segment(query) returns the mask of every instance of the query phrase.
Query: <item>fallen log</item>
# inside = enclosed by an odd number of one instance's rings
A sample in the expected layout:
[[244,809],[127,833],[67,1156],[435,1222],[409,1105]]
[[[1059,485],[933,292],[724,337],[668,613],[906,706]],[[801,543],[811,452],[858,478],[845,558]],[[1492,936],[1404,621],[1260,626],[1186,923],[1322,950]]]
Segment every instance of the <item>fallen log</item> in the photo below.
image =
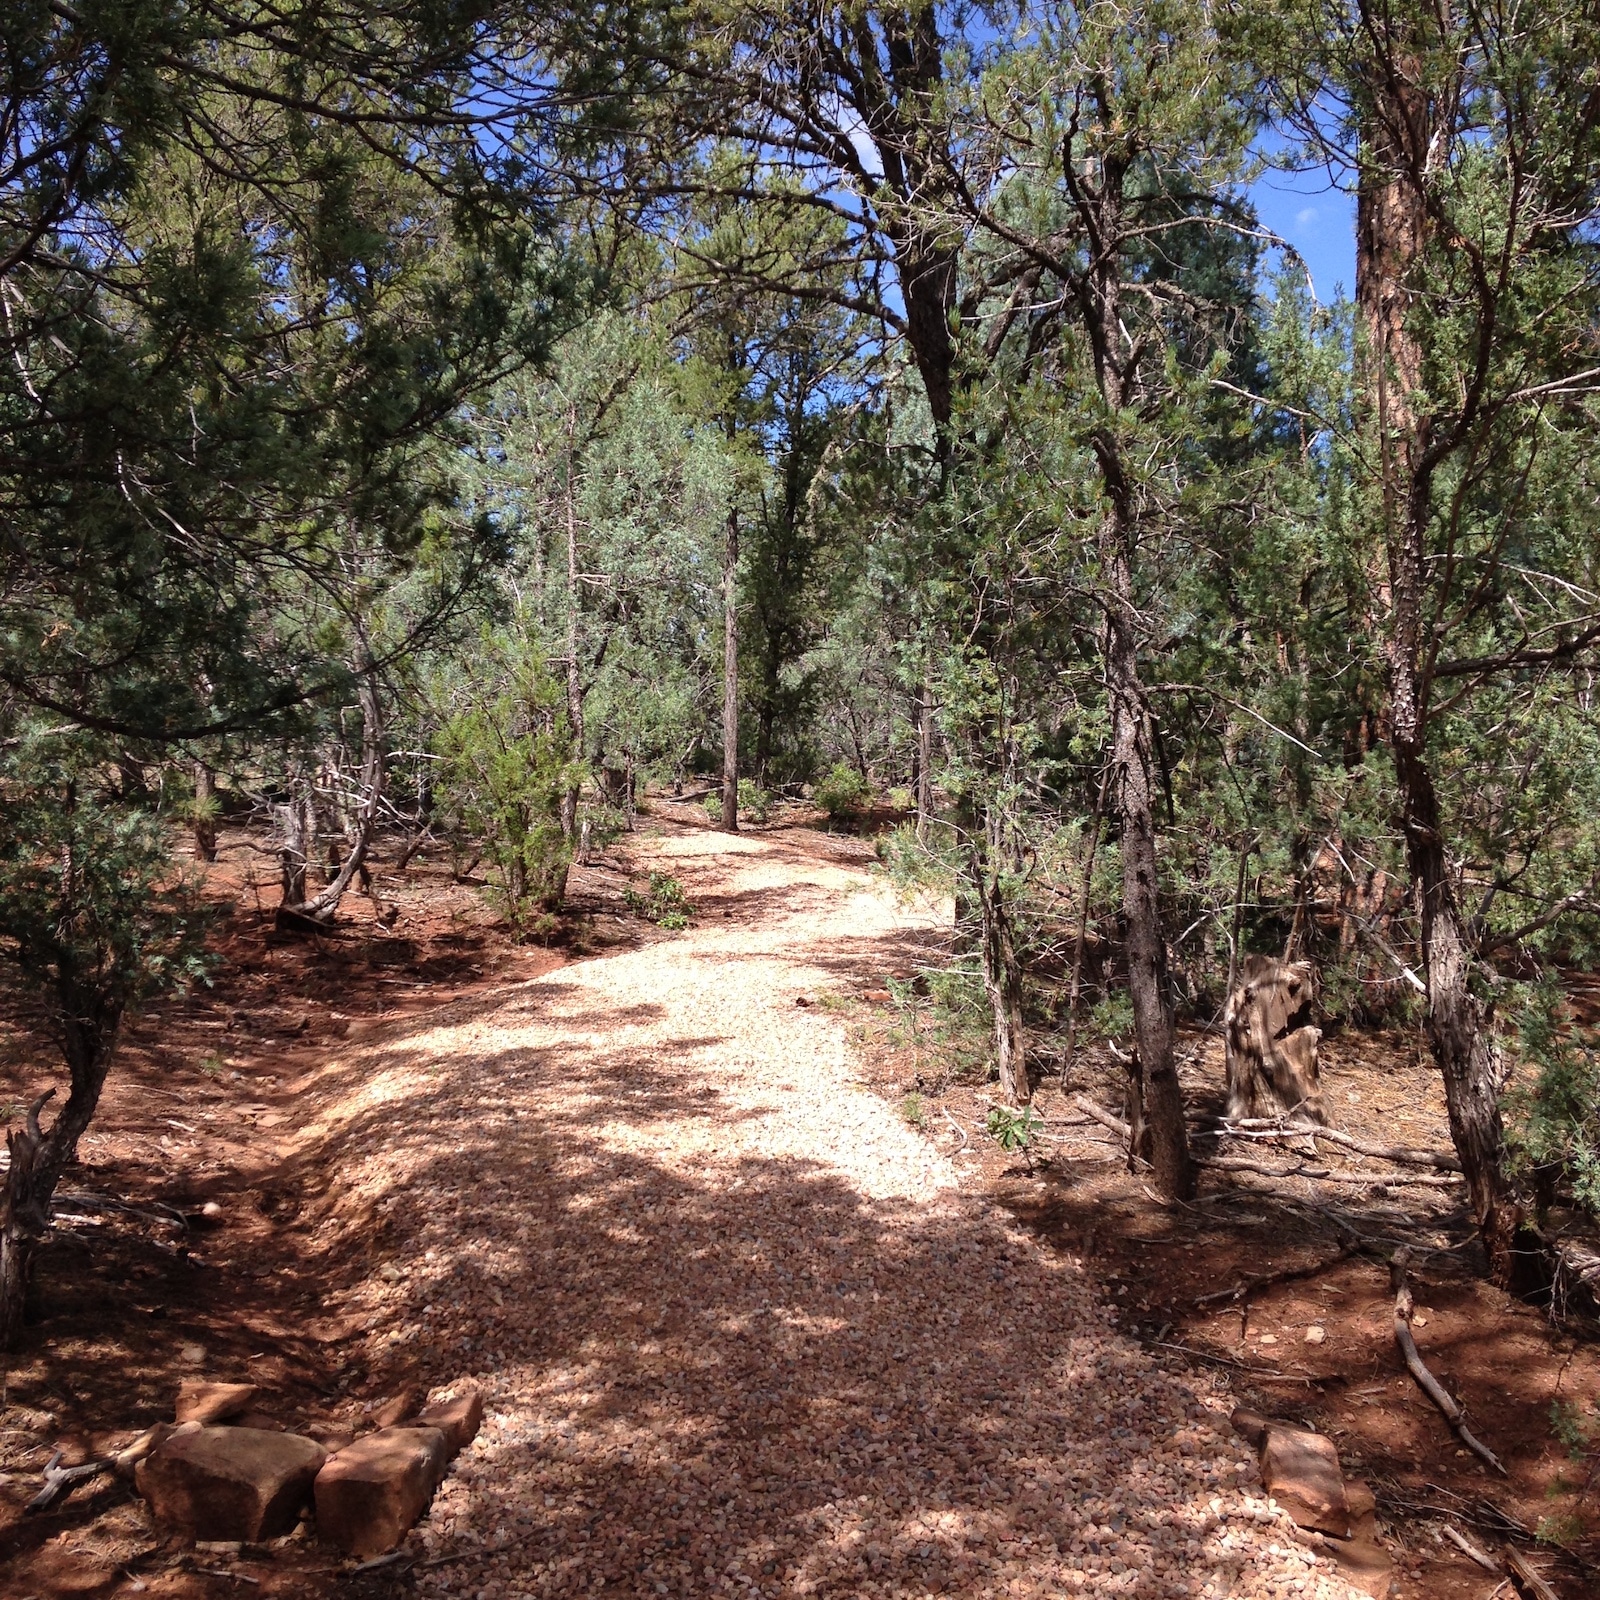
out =
[[1558,1594],[1542,1577],[1522,1553],[1513,1548],[1508,1547],[1505,1554],[1506,1563],[1518,1585],[1537,1600],[1560,1600]]
[[1461,1408],[1437,1380],[1422,1359],[1411,1330],[1414,1302],[1406,1275],[1410,1247],[1402,1247],[1391,1261],[1391,1279],[1396,1292],[1394,1311],[1394,1334],[1406,1365],[1415,1380],[1449,1422],[1464,1445],[1494,1470],[1503,1476],[1507,1475],[1505,1468],[1493,1451],[1475,1438],[1468,1428]]
[[1128,1124],[1080,1093],[1073,1096],[1074,1103],[1096,1121],[1126,1139],[1131,1138],[1131,1128]]
[[1411,1147],[1384,1145],[1323,1126],[1304,1122],[1285,1123],[1272,1119],[1241,1119],[1237,1122],[1225,1123],[1216,1133],[1228,1133],[1260,1138],[1313,1136],[1326,1139],[1362,1154],[1402,1164],[1428,1166],[1443,1171],[1460,1172],[1460,1161],[1453,1155]]
[[1266,1166],[1241,1157],[1213,1156],[1196,1156],[1196,1163],[1231,1171],[1247,1171],[1274,1178],[1302,1177],[1326,1182],[1379,1187],[1409,1186],[1447,1187],[1461,1180],[1453,1176],[1391,1175],[1334,1173],[1330,1169],[1305,1167],[1277,1168]]

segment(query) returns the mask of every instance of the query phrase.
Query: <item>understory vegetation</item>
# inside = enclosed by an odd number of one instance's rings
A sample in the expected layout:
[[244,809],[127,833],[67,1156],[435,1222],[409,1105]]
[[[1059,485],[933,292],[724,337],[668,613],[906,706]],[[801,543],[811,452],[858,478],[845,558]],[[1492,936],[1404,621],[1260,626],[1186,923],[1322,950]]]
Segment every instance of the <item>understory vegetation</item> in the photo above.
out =
[[[212,4],[23,6],[8,25],[0,172],[0,950],[50,1014],[71,1096],[12,1135],[0,1271],[0,1337],[16,1337],[30,1258],[131,1006],[206,975],[186,871],[215,854],[218,819],[250,816],[277,831],[283,930],[312,937],[352,914],[392,919],[370,861],[441,843],[523,939],[556,934],[572,874],[633,825],[648,791],[703,799],[716,827],[773,826],[786,799],[837,831],[871,831],[897,884],[953,902],[953,960],[895,996],[907,1029],[997,1080],[996,1138],[1027,1151],[1032,1089],[1092,1034],[1125,1058],[1152,1185],[1179,1200],[1195,1188],[1174,1031],[1217,1022],[1249,954],[1310,963],[1325,1024],[1410,1029],[1433,1053],[1490,1273],[1519,1288],[1551,1253],[1553,1213],[1600,1214],[1600,1072],[1571,983],[1600,949],[1600,78],[1590,9],[1562,0],[1506,11],[1396,4],[895,6],[329,7]],[[1355,198],[1354,280],[1333,296],[1256,214],[1262,182],[1319,172]],[[680,884],[653,876],[634,906],[669,932],[694,915]]]

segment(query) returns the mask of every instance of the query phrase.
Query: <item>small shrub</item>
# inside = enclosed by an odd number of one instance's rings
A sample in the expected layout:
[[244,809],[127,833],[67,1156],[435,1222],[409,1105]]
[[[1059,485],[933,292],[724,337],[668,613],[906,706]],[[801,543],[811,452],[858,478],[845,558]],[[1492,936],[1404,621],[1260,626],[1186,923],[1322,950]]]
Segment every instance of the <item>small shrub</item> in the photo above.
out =
[[772,804],[772,795],[749,779],[740,779],[738,785],[738,806],[742,816],[757,824],[764,824],[769,820]]
[[649,876],[648,889],[643,893],[630,887],[626,894],[627,905],[636,914],[668,931],[680,931],[689,926],[695,908],[688,902],[682,883],[670,874],[652,871]]
[[708,818],[714,822],[720,822],[722,814],[722,800],[719,792],[713,791],[705,796],[702,804]]
[[992,1106],[986,1119],[985,1132],[1006,1153],[1021,1152],[1032,1170],[1033,1147],[1045,1125],[1043,1120],[1030,1104],[1020,1109],[1000,1106]]
[[1090,1033],[1100,1039],[1113,1041],[1124,1038],[1132,1033],[1134,1024],[1133,1008],[1130,995],[1123,989],[1108,994],[1090,1011],[1087,1019]]
[[914,810],[916,805],[915,798],[911,790],[903,787],[894,787],[889,790],[886,797],[888,805],[895,810],[901,812],[908,812]]
[[912,1092],[906,1095],[901,1105],[901,1113],[905,1121],[911,1126],[920,1130],[926,1126],[926,1111],[923,1099],[920,1093]]
[[817,784],[814,795],[816,802],[828,815],[831,821],[847,820],[857,815],[870,795],[870,789],[866,781],[854,767],[842,762],[835,766],[823,780]]

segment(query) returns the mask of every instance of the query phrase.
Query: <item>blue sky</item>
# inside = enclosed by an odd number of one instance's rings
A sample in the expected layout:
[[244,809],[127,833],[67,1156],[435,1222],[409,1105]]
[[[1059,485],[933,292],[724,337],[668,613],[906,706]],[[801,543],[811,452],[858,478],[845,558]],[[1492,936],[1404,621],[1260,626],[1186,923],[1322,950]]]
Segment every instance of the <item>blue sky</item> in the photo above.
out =
[[1310,272],[1318,300],[1326,305],[1341,287],[1347,296],[1354,291],[1354,234],[1355,200],[1353,193],[1336,185],[1324,169],[1297,172],[1269,171],[1249,190],[1262,224],[1281,236],[1302,255]]

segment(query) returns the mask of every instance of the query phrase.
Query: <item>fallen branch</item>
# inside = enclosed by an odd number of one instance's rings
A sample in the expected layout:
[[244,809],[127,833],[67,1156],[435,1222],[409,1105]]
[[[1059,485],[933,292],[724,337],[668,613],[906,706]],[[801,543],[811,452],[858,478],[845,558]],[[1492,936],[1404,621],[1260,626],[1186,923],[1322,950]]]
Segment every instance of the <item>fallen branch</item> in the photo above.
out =
[[1428,1166],[1443,1171],[1458,1172],[1462,1169],[1458,1158],[1444,1153],[1411,1147],[1384,1145],[1316,1124],[1301,1122],[1280,1124],[1274,1119],[1242,1119],[1210,1131],[1217,1136],[1228,1134],[1268,1139],[1307,1136],[1326,1139],[1361,1154],[1401,1164]]
[[1131,1129],[1128,1124],[1080,1093],[1073,1096],[1074,1103],[1096,1121],[1125,1139],[1131,1138]]
[[1391,1274],[1396,1293],[1394,1312],[1394,1334],[1408,1369],[1419,1385],[1450,1423],[1463,1444],[1494,1470],[1503,1476],[1507,1475],[1504,1466],[1493,1452],[1474,1437],[1466,1425],[1462,1410],[1429,1370],[1418,1351],[1410,1326],[1414,1308],[1413,1297],[1405,1275],[1410,1251],[1403,1246],[1395,1255],[1391,1264]]
[[941,1113],[949,1124],[961,1138],[961,1144],[958,1150],[953,1154],[959,1154],[967,1148],[969,1137],[967,1132],[951,1115],[948,1110],[941,1106]]
[[68,1468],[59,1467],[64,1453],[56,1449],[43,1471],[44,1487],[25,1505],[25,1512],[32,1513],[46,1510],[73,1485],[82,1480],[96,1476],[110,1468],[112,1464],[109,1460],[99,1460]]
[[1194,1301],[1196,1309],[1221,1300],[1235,1301],[1252,1295],[1261,1289],[1283,1282],[1314,1276],[1347,1259],[1357,1251],[1355,1240],[1347,1240],[1333,1256],[1306,1266],[1264,1274],[1248,1280],[1231,1290],[1219,1290],[1200,1297]]
[[412,1559],[410,1552],[401,1549],[364,1561],[349,1570],[352,1577],[378,1570]]
[[1327,1168],[1310,1168],[1303,1165],[1284,1168],[1271,1167],[1240,1157],[1216,1156],[1196,1156],[1196,1164],[1231,1171],[1246,1171],[1273,1178],[1301,1177],[1331,1183],[1375,1187],[1417,1186],[1426,1187],[1447,1187],[1461,1181],[1455,1177],[1410,1175],[1388,1176],[1373,1174],[1336,1173]]
[[1497,1575],[1501,1572],[1499,1566],[1452,1525],[1446,1522],[1443,1526],[1443,1534],[1477,1565],[1489,1572]]
[[1561,1600],[1556,1592],[1542,1577],[1522,1553],[1509,1547],[1506,1551],[1506,1562],[1518,1584],[1538,1600]]
[[1237,1371],[1249,1376],[1268,1381],[1286,1381],[1311,1386],[1313,1380],[1308,1376],[1287,1373],[1274,1369],[1252,1367],[1232,1359],[1196,1347],[1160,1340],[1150,1340],[1150,1344],[1156,1348],[1172,1350]]

